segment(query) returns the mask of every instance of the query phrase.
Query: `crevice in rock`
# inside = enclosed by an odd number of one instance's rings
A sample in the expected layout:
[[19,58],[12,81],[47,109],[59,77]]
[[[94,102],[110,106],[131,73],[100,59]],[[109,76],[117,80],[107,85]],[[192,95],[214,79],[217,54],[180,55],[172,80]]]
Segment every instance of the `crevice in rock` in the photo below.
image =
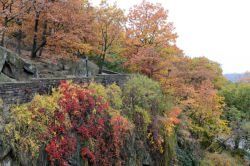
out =
[[34,75],[34,72],[32,72],[29,70],[27,70],[24,66],[23,70],[25,74],[33,76],[31,75]]
[[11,78],[15,78],[12,70],[10,64],[9,65],[6,61],[1,72]]

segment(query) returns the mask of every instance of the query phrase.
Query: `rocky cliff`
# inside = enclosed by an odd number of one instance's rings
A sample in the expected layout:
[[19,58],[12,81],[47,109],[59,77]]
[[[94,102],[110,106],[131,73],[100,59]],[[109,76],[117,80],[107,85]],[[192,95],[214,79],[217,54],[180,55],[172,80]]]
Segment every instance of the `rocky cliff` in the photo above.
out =
[[68,61],[62,60],[55,63],[47,62],[42,59],[31,59],[28,57],[23,56],[23,58],[17,55],[11,51],[3,47],[0,47],[0,82],[10,82],[27,81],[32,79],[43,78],[59,78],[82,77],[92,77],[98,74],[99,69],[97,65],[90,61],[85,58],[80,58],[76,61]]

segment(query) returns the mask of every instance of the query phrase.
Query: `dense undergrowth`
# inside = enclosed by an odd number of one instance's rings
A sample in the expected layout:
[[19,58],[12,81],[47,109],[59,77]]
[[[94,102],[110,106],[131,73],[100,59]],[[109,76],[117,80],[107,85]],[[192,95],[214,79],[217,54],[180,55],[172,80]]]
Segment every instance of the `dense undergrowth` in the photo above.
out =
[[[186,166],[197,165],[211,166],[244,165],[245,161],[243,159],[247,154],[243,149],[240,153],[238,147],[233,149],[220,142],[224,140],[217,137],[227,138],[228,128],[232,127],[232,134],[243,139],[247,139],[248,130],[246,127],[247,120],[238,123],[239,119],[229,119],[238,117],[233,115],[238,113],[235,109],[239,103],[231,101],[236,105],[229,109],[230,105],[226,99],[228,107],[224,107],[226,115],[219,114],[216,121],[216,114],[209,114],[206,112],[200,112],[198,117],[205,116],[206,120],[199,124],[195,114],[198,110],[190,115],[184,102],[178,104],[175,98],[170,95],[166,95],[158,82],[152,80],[145,76],[137,75],[132,78],[124,85],[122,90],[118,86],[114,84],[104,87],[103,85],[94,83],[80,85],[67,81],[62,81],[59,87],[53,90],[51,94],[43,95],[36,95],[31,102],[21,105],[13,106],[8,124],[5,129],[6,133],[6,137],[13,150],[13,154],[17,160],[22,156],[28,158],[33,165],[37,164],[39,157],[43,151],[48,154],[49,159],[52,165],[69,165],[69,161],[74,155],[80,157],[82,165],[131,165],[132,163],[136,165],[141,165],[145,162],[145,157],[150,156],[150,165],[182,165]],[[221,95],[233,95],[232,97],[236,98],[235,94],[229,93],[231,88],[235,87],[231,84],[221,89]],[[234,130],[235,125],[242,127],[240,135],[235,135]],[[248,95],[244,91],[239,90],[238,95],[243,96]],[[245,84],[239,86],[245,88],[250,86]],[[216,108],[221,112],[221,106]],[[247,117],[248,113],[241,112]],[[207,128],[210,125],[215,128]],[[244,106],[244,101],[240,106]],[[235,138],[236,143],[239,138]],[[236,93],[235,89],[232,92]]]
[[129,142],[134,139],[135,152],[133,159],[138,166],[142,164],[144,155],[141,153],[143,148],[155,157],[156,165],[163,165],[173,161],[166,160],[173,160],[169,155],[168,151],[174,151],[174,147],[169,147],[168,141],[173,132],[174,126],[180,122],[177,118],[181,111],[178,107],[173,107],[173,104],[164,97],[158,83],[149,79],[144,76],[139,76],[130,80],[125,86],[123,91],[117,86],[113,84],[107,87],[98,84],[92,83],[88,86],[74,84],[66,81],[62,81],[59,87],[53,90],[52,94],[41,96],[37,94],[30,103],[14,106],[11,110],[10,122],[6,128],[7,139],[12,147],[15,155],[25,154],[33,161],[33,165],[36,165],[40,150],[44,145],[52,164],[64,165],[68,165],[67,161],[74,153],[77,144],[81,144],[81,155],[83,162],[96,165],[120,165],[129,159],[130,148]]

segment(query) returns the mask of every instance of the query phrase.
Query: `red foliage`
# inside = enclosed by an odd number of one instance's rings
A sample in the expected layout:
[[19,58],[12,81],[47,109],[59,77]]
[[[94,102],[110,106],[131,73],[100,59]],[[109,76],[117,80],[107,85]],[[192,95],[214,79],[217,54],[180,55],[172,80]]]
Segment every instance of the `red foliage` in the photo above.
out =
[[[123,140],[126,139],[124,140],[129,139],[126,136],[131,127],[129,125],[128,120],[123,117],[119,114],[114,116],[111,118],[111,123],[113,131],[113,139],[112,141],[113,143],[111,148],[114,153],[115,156],[118,157],[121,155],[121,149],[122,148],[119,148],[124,146],[124,144]],[[126,138],[121,138],[124,137]]]
[[[52,139],[50,143],[46,148],[53,166],[53,164],[57,161],[60,166],[68,166],[67,162],[69,155],[74,153],[76,142],[76,135],[81,141],[83,146],[81,150],[81,157],[87,162],[93,163],[95,165],[121,165],[122,161],[121,156],[121,149],[124,145],[124,140],[126,140],[126,135],[130,128],[128,121],[119,114],[110,117],[108,113],[108,104],[102,97],[97,96],[95,92],[77,85],[71,84],[63,80],[58,88],[62,96],[59,101],[59,109],[54,113],[53,122],[49,126],[48,137]],[[87,145],[92,142],[94,146],[88,147]],[[38,111],[43,113],[43,110]]]
[[174,107],[171,112],[170,112],[168,116],[169,116],[169,118],[170,120],[171,118],[170,123],[173,123],[175,125],[179,124],[180,120],[179,118],[178,120],[178,117],[182,111],[179,107]]
[[47,151],[53,166],[56,160],[60,163],[60,166],[66,166],[68,165],[65,159],[67,159],[69,155],[70,154],[74,152],[76,143],[76,138],[72,135],[69,136],[65,135],[66,136],[56,137],[58,136],[53,137],[51,143],[47,146],[46,151]]

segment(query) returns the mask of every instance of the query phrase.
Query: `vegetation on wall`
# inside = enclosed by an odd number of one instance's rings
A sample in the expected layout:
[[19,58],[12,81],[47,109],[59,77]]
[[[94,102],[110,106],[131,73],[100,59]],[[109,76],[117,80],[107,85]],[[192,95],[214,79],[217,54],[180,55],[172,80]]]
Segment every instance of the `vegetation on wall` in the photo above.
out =
[[[32,157],[33,165],[36,165],[36,161],[38,157],[40,148],[45,145],[52,165],[56,163],[62,166],[68,164],[67,162],[70,155],[73,155],[76,147],[76,143],[81,144],[81,155],[83,160],[88,163],[93,163],[96,165],[112,165],[112,163],[123,163],[123,155],[121,152],[123,147],[132,127],[128,120],[122,116],[121,116],[119,112],[113,111],[109,108],[107,100],[96,93],[96,92],[85,87],[67,82],[62,82],[57,90],[53,90],[52,95],[43,95],[45,96],[36,95],[31,102],[23,105],[18,105],[11,110],[11,120],[6,129],[8,139],[16,155],[22,153]],[[120,87],[113,85],[112,88],[118,88],[118,92]]]
[[[177,118],[180,112],[179,108],[166,107],[163,101],[159,100],[163,95],[157,82],[155,82],[144,76],[139,76],[134,78],[126,84],[127,90],[122,92],[120,88],[114,84],[107,87],[98,84],[92,83],[88,86],[73,84],[69,82],[63,81],[57,89],[54,89],[51,95],[36,95],[31,102],[21,105],[17,105],[11,109],[10,123],[6,126],[6,132],[9,143],[13,149],[16,156],[23,154],[31,159],[35,166],[41,150],[44,145],[52,164],[68,165],[69,156],[73,155],[77,144],[81,144],[81,157],[85,163],[91,163],[97,165],[113,165],[112,162],[120,165],[128,159],[127,152],[123,150],[129,146],[128,142],[134,135],[137,142],[141,142],[141,144],[135,144],[139,150],[144,145],[148,151],[153,153],[158,152],[163,153],[168,149],[164,149],[164,143],[171,134],[174,126],[179,122]],[[131,90],[138,85],[142,88],[137,91],[141,93],[132,93]],[[138,164],[143,162],[143,158],[139,157],[139,151],[137,155]],[[132,97],[133,103],[127,100]],[[160,97],[156,101],[155,97]],[[147,92],[145,88],[149,88]]]

